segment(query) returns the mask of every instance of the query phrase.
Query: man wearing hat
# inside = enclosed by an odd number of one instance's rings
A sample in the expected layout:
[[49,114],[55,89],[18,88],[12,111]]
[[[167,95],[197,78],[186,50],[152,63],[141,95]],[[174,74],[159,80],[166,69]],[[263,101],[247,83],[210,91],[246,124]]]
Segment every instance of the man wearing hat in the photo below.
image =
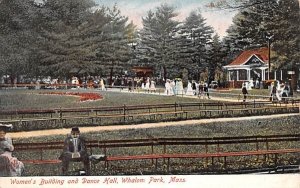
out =
[[14,146],[13,146],[11,138],[7,137],[6,134],[7,131],[12,128],[12,125],[11,124],[7,125],[0,124],[0,176],[21,176],[23,171],[24,171],[24,164],[15,157],[12,156],[12,152],[14,151]]
[[73,127],[71,131],[71,135],[70,135],[65,139],[64,144],[63,152],[59,158],[62,162],[62,172],[65,176],[68,170],[69,164],[70,161],[79,162],[83,162],[85,170],[87,175],[90,175],[90,171],[89,156],[87,152],[85,144],[85,140],[80,134],[79,128],[77,127]]

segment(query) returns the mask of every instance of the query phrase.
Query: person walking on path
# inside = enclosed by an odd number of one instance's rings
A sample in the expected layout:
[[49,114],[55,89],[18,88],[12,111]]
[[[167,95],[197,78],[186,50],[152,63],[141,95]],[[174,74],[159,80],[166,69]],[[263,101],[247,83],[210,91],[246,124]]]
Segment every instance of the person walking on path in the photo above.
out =
[[204,95],[206,95],[209,100],[210,98],[209,92],[208,85],[206,82],[204,85]]
[[246,86],[246,85],[247,84],[243,83],[242,91],[243,97],[243,102],[247,102],[246,101],[248,93]]

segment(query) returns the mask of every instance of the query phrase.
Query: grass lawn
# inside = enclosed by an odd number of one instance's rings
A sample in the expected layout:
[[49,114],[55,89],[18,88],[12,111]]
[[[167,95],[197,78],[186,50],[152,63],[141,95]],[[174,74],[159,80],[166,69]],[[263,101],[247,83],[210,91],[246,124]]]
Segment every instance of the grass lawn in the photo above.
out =
[[96,90],[68,90],[68,92],[95,92],[99,93],[103,96],[103,100],[93,101],[80,102],[78,98],[73,96],[49,95],[43,95],[40,93],[56,92],[56,90],[0,90],[0,109],[3,110],[31,109],[39,109],[58,108],[62,107],[63,108],[91,107],[111,106],[132,105],[155,104],[182,102],[199,102],[199,99],[181,97],[157,95],[145,94],[144,93],[140,94],[123,92],[102,91]]
[[[133,105],[153,104],[189,102],[194,102],[205,101],[205,99],[188,98],[179,96],[174,96],[154,95],[142,93],[116,92],[109,91],[89,90],[0,90],[0,110],[7,110],[30,109],[35,109],[62,108],[93,107],[110,106]],[[78,97],[74,96],[51,95],[43,94],[41,93],[58,92],[67,92],[92,92],[100,93],[103,97],[103,99],[96,101],[90,101],[80,102]],[[249,91],[249,95],[261,95],[268,96],[270,92],[266,89],[254,89]],[[221,93],[225,94],[226,93],[235,94],[232,98],[236,98],[236,94],[240,94],[241,94],[241,90],[233,89],[235,90],[224,90],[220,91],[212,90],[212,92]],[[293,96],[298,98],[299,94],[295,92]]]
[[[189,125],[173,126],[158,128],[117,130],[113,131],[102,131],[86,133],[84,135],[90,140],[100,140],[127,139],[156,137],[210,137],[233,136],[268,135],[277,134],[299,134],[299,116],[294,117],[260,120],[261,124],[255,119],[248,121],[241,121],[237,118],[235,122],[223,122],[199,124]],[[66,108],[112,106],[150,104],[156,104],[182,102],[199,102],[200,99],[196,99],[183,97],[151,95],[120,92],[89,90],[72,90],[75,92],[98,92],[103,96],[103,100],[94,101],[80,102],[78,98],[73,96],[45,95],[39,94],[50,90],[0,90],[0,106],[1,110],[29,109]],[[32,176],[35,175],[59,175],[60,171],[60,166],[52,166],[48,168],[44,168],[38,165],[28,165],[26,175]],[[65,135],[46,136],[33,138],[21,138],[13,140],[15,143],[22,142],[27,143],[58,141],[64,141]],[[144,148],[115,148],[108,151],[108,155],[122,155],[137,154],[145,152]],[[172,147],[168,148],[168,153],[183,152],[205,152],[203,148],[191,147]],[[28,158],[31,159],[38,158],[37,153],[28,151],[19,153],[15,151],[14,155],[20,159]],[[224,150],[232,151],[247,150],[253,146],[242,144],[237,144],[232,146],[224,146]],[[271,148],[292,148],[297,147],[298,143],[294,143],[275,144],[270,145]],[[56,150],[51,152],[44,151],[44,155],[51,159],[56,159],[62,150]],[[108,175],[103,173],[102,167],[98,165],[93,173],[95,175]],[[249,92],[266,92],[263,90],[252,90]],[[116,165],[126,167],[127,163],[116,164]],[[231,92],[239,92],[239,90],[234,90]],[[117,172],[111,174],[118,174]]]

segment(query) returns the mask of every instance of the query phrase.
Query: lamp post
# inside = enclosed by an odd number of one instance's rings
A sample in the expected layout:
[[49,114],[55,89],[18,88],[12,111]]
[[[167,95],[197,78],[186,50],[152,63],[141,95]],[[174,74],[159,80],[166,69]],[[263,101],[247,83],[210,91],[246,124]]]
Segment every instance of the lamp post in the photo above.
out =
[[267,33],[266,36],[267,41],[268,45],[268,80],[270,80],[270,76],[271,66],[271,62],[270,51],[271,39],[275,36],[270,34],[270,33]]

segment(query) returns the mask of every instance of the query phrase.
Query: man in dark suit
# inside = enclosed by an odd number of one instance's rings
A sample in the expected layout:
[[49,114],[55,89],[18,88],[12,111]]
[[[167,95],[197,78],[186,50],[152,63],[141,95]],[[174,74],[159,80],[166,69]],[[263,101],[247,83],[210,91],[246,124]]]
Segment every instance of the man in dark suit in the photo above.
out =
[[86,173],[86,175],[90,175],[90,168],[89,155],[88,155],[85,143],[85,139],[80,135],[80,132],[78,127],[74,127],[71,131],[71,135],[70,135],[65,139],[63,151],[59,159],[62,160],[62,171],[63,175],[66,175],[68,170],[69,164],[70,161],[79,162],[83,162]]

